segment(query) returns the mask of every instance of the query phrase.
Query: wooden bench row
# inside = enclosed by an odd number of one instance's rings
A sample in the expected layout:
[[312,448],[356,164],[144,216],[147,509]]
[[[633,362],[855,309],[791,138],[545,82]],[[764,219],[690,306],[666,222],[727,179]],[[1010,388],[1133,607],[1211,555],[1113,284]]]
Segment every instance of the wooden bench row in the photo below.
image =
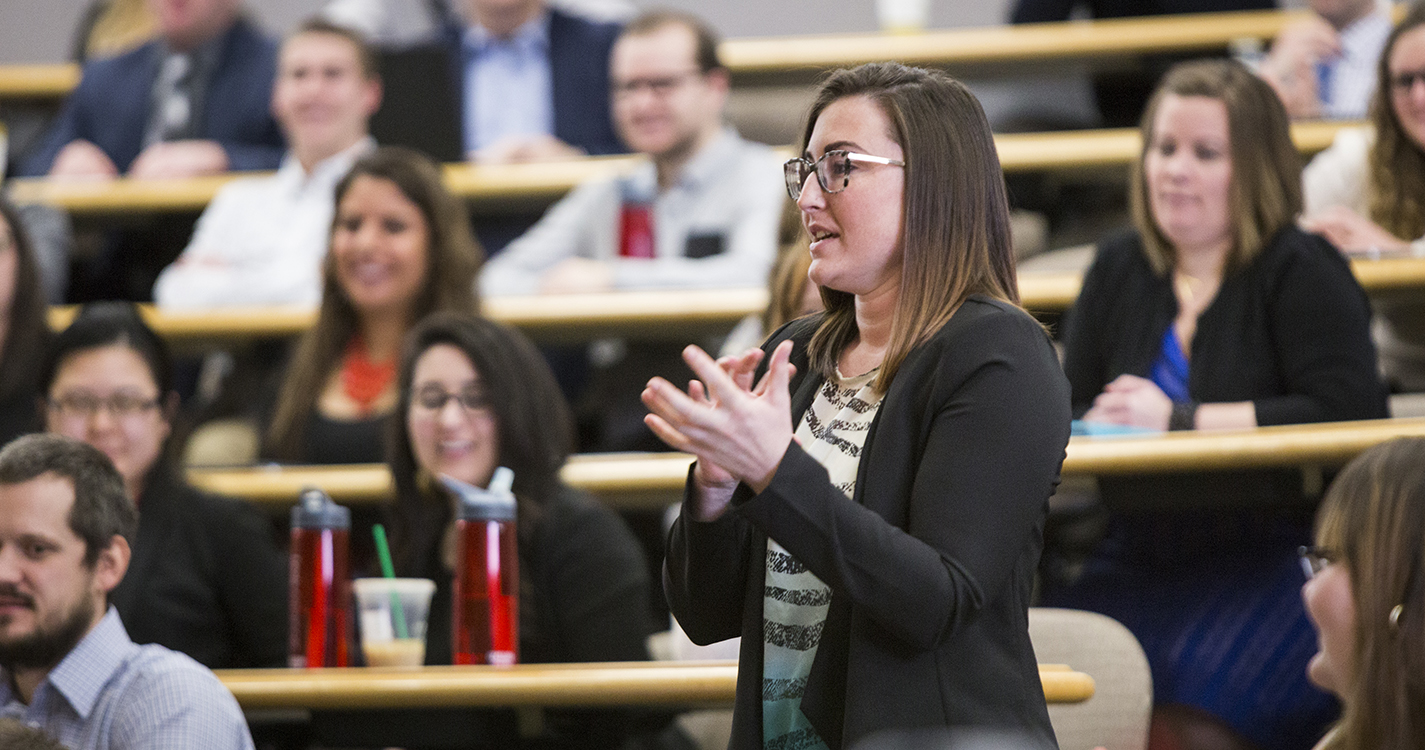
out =
[[[1269,40],[1302,11],[1252,11],[932,30],[911,34],[866,33],[748,38],[725,40],[718,51],[739,85],[769,77],[811,73],[880,60],[897,60],[912,64],[959,69],[1020,64],[1060,63],[1071,60],[1088,62],[1158,53],[1207,52],[1224,51],[1240,39]],[[0,65],[0,98],[53,99],[66,95],[79,81],[79,68],[72,63]]]
[[[82,217],[201,211],[221,186],[238,175],[165,180],[120,179],[108,182],[54,181],[43,179],[18,179],[11,181],[10,198],[19,203],[47,203]],[[472,207],[485,214],[548,204],[591,177],[628,170],[639,163],[640,156],[591,157],[572,161],[506,165],[449,164],[444,167],[445,182],[452,192],[471,201]],[[1009,173],[1127,166],[1138,157],[1142,143],[1137,129],[1108,129],[1104,130],[996,135],[1002,168]],[[1303,154],[1313,154],[1329,146],[1339,129],[1360,123],[1310,122],[1293,124],[1293,137]]]
[[[717,290],[657,291],[491,298],[484,300],[484,314],[519,328],[536,341],[552,343],[584,342],[604,337],[692,342],[707,334],[725,332],[747,315],[760,314],[769,300],[765,288]],[[317,314],[310,308],[236,308],[205,311],[165,311],[146,304],[140,307],[147,322],[176,347],[187,351],[257,339],[292,337],[311,327]],[[1425,258],[1354,259],[1351,266],[1363,288],[1374,298],[1418,297],[1425,289]],[[1021,274],[1019,281],[1022,305],[1032,313],[1058,313],[1071,307],[1082,285],[1079,273]],[[57,331],[68,325],[75,313],[74,306],[51,307],[49,325]]]
[[[592,664],[536,664],[501,667],[479,666],[431,666],[416,668],[388,668],[216,670],[217,675],[244,709],[379,709],[458,707],[540,707],[563,706],[732,706],[738,665],[726,662],[641,662]],[[1075,703],[1091,699],[1096,685],[1092,677],[1063,665],[1040,664],[1040,677],[1048,703]]]
[[[1249,430],[1213,432],[1197,431],[1127,437],[1074,437],[1069,441],[1063,474],[1102,476],[1183,472],[1196,472],[1303,466],[1339,467],[1364,449],[1397,437],[1425,437],[1425,417],[1268,427]],[[229,469],[193,469],[187,475],[195,487],[268,505],[291,505],[304,487],[319,487],[346,504],[384,503],[391,495],[391,478],[384,464],[344,466],[269,466]],[[596,495],[622,510],[659,509],[680,497],[692,457],[677,453],[639,453],[635,454],[591,454],[572,457],[562,472],[565,482]]]

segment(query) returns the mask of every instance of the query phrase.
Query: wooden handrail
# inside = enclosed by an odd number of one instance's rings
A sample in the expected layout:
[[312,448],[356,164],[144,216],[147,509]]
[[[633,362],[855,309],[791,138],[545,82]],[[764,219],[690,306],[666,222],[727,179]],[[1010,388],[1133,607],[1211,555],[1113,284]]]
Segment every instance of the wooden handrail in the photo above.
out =
[[[1236,431],[1190,431],[1127,437],[1074,437],[1069,443],[1062,473],[1100,476],[1230,470],[1311,465],[1340,466],[1368,447],[1399,437],[1425,437],[1425,417],[1279,426]],[[384,464],[343,467],[304,466],[190,470],[188,479],[200,488],[261,503],[285,506],[294,503],[302,488],[316,485],[345,503],[381,503],[391,496],[391,479]],[[680,497],[692,457],[678,453],[632,453],[628,454],[589,454],[572,457],[561,472],[565,482],[595,494],[622,509],[659,508]]]
[[[1305,12],[1267,10],[992,26],[934,30],[908,34],[866,33],[764,37],[725,40],[719,47],[719,56],[736,78],[799,70],[818,71],[882,60],[955,68],[974,65],[1051,62],[1098,59],[1160,53],[1227,49],[1237,39],[1270,40],[1287,23]],[[73,63],[0,65],[0,97],[63,97],[77,84],[80,71]]]
[[[12,180],[10,198],[19,203],[47,203],[79,216],[151,212],[195,212],[203,209],[222,185],[239,175],[228,174],[198,178],[136,180],[124,178],[106,182],[84,181],[56,181],[34,178]],[[614,156],[532,164],[492,165],[447,164],[444,168],[445,183],[451,191],[485,210],[549,203],[591,177],[630,170],[639,163],[639,157]],[[1002,167],[1007,172],[1031,172],[1126,166],[1138,157],[1141,141],[1136,128],[1040,133],[1001,134],[995,137]],[[1304,155],[1325,149],[1340,129],[1361,125],[1353,122],[1309,122],[1292,124],[1292,137]]]
[[[386,668],[214,670],[243,708],[368,709],[383,708],[604,706],[627,705],[654,706],[731,705],[735,696],[737,664],[727,662],[644,662],[630,663],[487,666],[437,666],[414,668]],[[1048,703],[1079,703],[1092,697],[1095,685],[1092,677],[1063,665],[1040,665],[1040,676]]]

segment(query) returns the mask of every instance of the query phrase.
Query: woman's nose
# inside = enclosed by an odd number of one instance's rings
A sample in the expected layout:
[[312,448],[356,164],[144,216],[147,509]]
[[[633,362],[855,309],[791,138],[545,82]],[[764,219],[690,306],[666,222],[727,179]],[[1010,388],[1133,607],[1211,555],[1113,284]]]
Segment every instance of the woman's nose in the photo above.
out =
[[799,207],[804,211],[823,208],[825,203],[825,193],[822,189],[815,173],[811,173],[806,176],[802,183],[800,193],[796,202]]

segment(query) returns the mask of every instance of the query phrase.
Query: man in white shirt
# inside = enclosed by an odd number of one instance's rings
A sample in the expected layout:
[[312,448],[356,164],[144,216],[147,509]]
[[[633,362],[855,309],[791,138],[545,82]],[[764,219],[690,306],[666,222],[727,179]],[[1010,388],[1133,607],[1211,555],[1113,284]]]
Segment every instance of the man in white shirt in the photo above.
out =
[[[775,254],[778,223],[785,195],[781,172],[782,158],[767,146],[742,140],[722,119],[729,88],[728,72],[716,59],[716,36],[699,20],[679,14],[657,11],[632,20],[615,43],[610,64],[610,84],[615,125],[625,143],[650,159],[628,175],[596,178],[579,186],[550,210],[534,227],[486,264],[481,279],[481,292],[488,295],[602,291],[618,289],[689,289],[763,285]],[[624,205],[642,204],[652,224],[652,257],[620,257]]]
[[159,274],[153,297],[162,308],[187,309],[266,305],[317,305],[321,292],[321,264],[327,248],[335,186],[358,158],[375,147],[366,125],[380,103],[381,89],[372,52],[356,33],[317,19],[303,24],[285,40],[280,50],[271,107],[291,147],[277,173],[268,176],[235,180],[222,188],[200,218],[189,245],[175,262]]
[[211,672],[187,656],[156,645],[135,645],[128,636],[117,611],[106,599],[124,577],[131,558],[127,539],[137,532],[137,513],[113,464],[100,451],[84,443],[52,434],[31,434],[11,442],[0,453],[0,718],[13,719],[41,730],[73,750],[251,750],[254,745],[237,702]]
[[1388,6],[1382,6],[1375,0],[1307,0],[1313,15],[1288,24],[1273,42],[1270,52],[1261,65],[1260,73],[1277,91],[1293,119],[1363,119],[1377,86],[1376,65],[1392,27]]

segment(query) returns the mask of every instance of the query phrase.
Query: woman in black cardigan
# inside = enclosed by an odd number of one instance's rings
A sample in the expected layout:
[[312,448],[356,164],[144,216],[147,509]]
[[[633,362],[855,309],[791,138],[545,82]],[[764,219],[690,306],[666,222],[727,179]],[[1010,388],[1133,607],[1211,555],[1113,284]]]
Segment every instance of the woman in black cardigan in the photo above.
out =
[[669,444],[698,455],[681,513],[671,532],[664,576],[671,609],[698,644],[742,635],[732,746],[844,747],[880,731],[976,726],[1009,729],[1034,747],[1055,745],[1025,623],[1045,512],[1064,455],[1069,419],[1068,389],[1044,330],[1018,306],[1004,187],[989,126],[971,93],[942,74],[885,63],[836,73],[823,86],[809,116],[802,158],[787,162],[788,187],[812,240],[810,278],[822,287],[827,313],[783,326],[762,349],[715,362],[694,346],[684,354],[700,379],[686,393],[658,378],[644,392],[651,427]]
[[133,304],[116,302],[85,305],[70,326],[55,338],[45,361],[39,368],[47,430],[93,444],[112,460],[141,514],[128,572],[110,597],[135,643],[156,643],[187,654],[210,668],[281,667],[287,663],[287,560],[274,543],[267,519],[251,505],[201,492],[188,485],[164,456],[178,399],[171,385],[172,371],[166,345],[142,320]]
[[[1219,429],[1385,417],[1385,392],[1376,374],[1367,300],[1340,254],[1322,238],[1301,232],[1292,222],[1301,209],[1300,164],[1283,107],[1269,87],[1235,62],[1214,61],[1178,65],[1165,79],[1143,119],[1144,151],[1131,184],[1134,231],[1103,241],[1066,327],[1065,368],[1072,387],[1075,414],[1085,420],[1154,429]],[[1141,640],[1153,670],[1158,729],[1188,738],[1206,729],[1222,734],[1219,746],[1308,747],[1335,713],[1334,702],[1305,683],[1305,666],[1316,645],[1297,592],[1302,582],[1294,551],[1309,540],[1311,509],[1301,471],[1258,471],[1101,480],[1102,494],[1113,514],[1109,533],[1080,578],[1066,585],[1048,580],[1044,603],[1097,610],[1121,620]]]

